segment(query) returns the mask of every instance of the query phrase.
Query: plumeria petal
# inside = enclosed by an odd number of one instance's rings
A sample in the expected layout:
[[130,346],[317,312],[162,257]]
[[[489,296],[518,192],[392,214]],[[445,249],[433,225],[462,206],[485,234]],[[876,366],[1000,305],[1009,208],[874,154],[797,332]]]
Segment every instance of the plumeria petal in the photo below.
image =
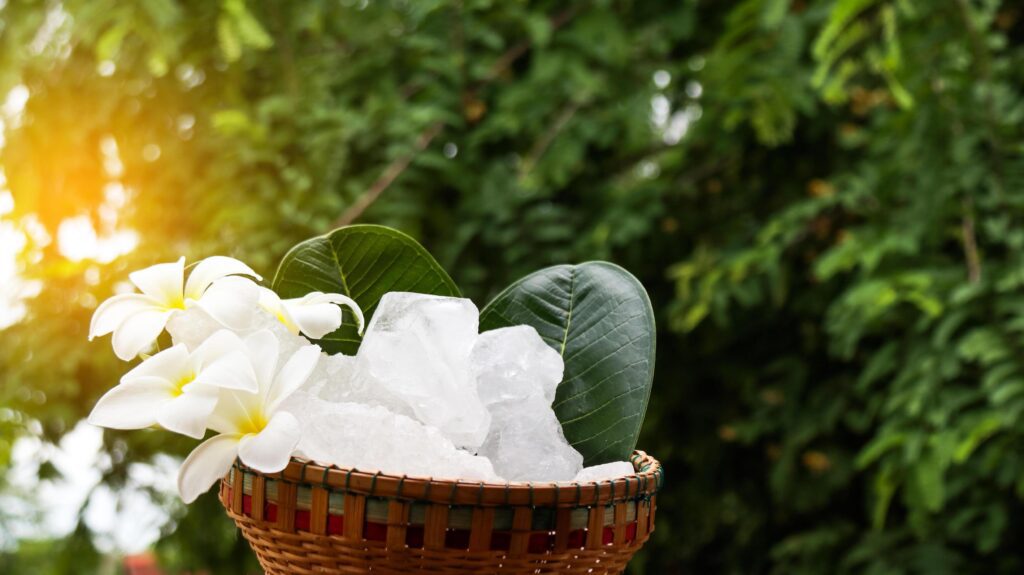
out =
[[299,329],[286,310],[280,298],[275,292],[268,288],[260,286],[258,303],[262,308],[280,321],[291,333],[298,334]]
[[208,428],[222,434],[244,434],[252,430],[255,426],[254,416],[258,416],[261,410],[261,404],[260,395],[232,390],[220,389],[218,403],[207,424]]
[[320,358],[321,347],[314,345],[309,345],[298,349],[288,360],[277,374],[266,395],[265,402],[265,409],[269,412],[273,412],[280,404],[305,383],[315,368]]
[[226,329],[221,329],[210,334],[193,352],[191,356],[196,369],[200,369],[216,360],[233,352],[246,350],[244,341],[233,331]]
[[274,414],[263,430],[257,434],[251,434],[243,437],[238,447],[238,455],[242,462],[256,470],[266,473],[278,472],[285,468],[301,436],[301,428],[299,422],[292,414],[283,411]]
[[115,354],[122,360],[129,361],[152,345],[164,328],[173,311],[161,311],[154,309],[145,309],[128,316],[115,332],[112,341]]
[[183,291],[184,265],[185,258],[181,257],[176,262],[157,264],[129,274],[130,280],[145,294],[159,301],[164,307],[175,308],[184,308]]
[[259,305],[275,316],[293,333],[301,333],[314,339],[319,339],[336,330],[342,325],[343,317],[339,306],[349,307],[355,316],[360,335],[364,328],[364,316],[358,304],[350,298],[341,294],[313,292],[303,297],[283,300],[272,291],[266,288],[260,288]]
[[142,429],[156,424],[158,415],[164,404],[171,399],[172,386],[165,381],[154,378],[142,378],[135,381],[118,385],[111,389],[98,401],[88,418],[88,422],[94,425],[114,429]]
[[335,305],[328,303],[309,305],[298,303],[291,303],[286,299],[282,304],[290,323],[295,326],[298,331],[310,338],[319,339],[336,330],[342,325],[343,318],[341,309]]
[[126,383],[143,378],[157,377],[166,380],[170,384],[190,375],[189,353],[185,344],[178,344],[153,355],[145,360],[122,377],[121,382]]
[[249,276],[258,280],[262,280],[261,276],[254,271],[247,265],[236,259],[224,256],[213,256],[200,261],[192,270],[185,285],[184,294],[187,299],[199,300],[215,281],[228,276],[237,275]]
[[195,303],[221,324],[232,329],[242,330],[248,327],[252,320],[259,298],[259,286],[250,280],[239,276],[231,276],[215,281]]
[[273,381],[277,368],[279,349],[279,342],[276,336],[269,330],[260,330],[248,336],[245,341],[252,364],[261,386],[270,386]]
[[279,296],[271,289],[260,285],[259,292],[259,304],[264,307],[270,312],[279,308],[281,300]]
[[192,384],[257,393],[259,387],[257,377],[248,354],[241,350],[236,350],[220,357],[204,366]]
[[188,387],[186,392],[160,406],[157,422],[161,426],[170,431],[198,439],[202,438],[207,428],[207,422],[217,403],[219,392],[215,389],[191,383]]
[[129,316],[144,309],[159,309],[159,304],[154,299],[146,295],[133,293],[116,295],[106,300],[98,306],[92,317],[89,332],[89,340],[108,334],[117,329],[124,321]]
[[[359,305],[353,299],[343,295],[335,293],[327,293],[313,292],[299,299],[303,307],[307,307],[320,306],[324,304],[331,304],[348,307],[355,316],[357,322],[359,335],[363,333],[365,325],[364,315]],[[300,321],[300,327],[303,331],[307,335],[316,339],[323,336],[315,336],[306,331]],[[296,300],[283,300],[286,305]],[[299,318],[295,316],[293,312],[293,317]],[[291,307],[288,311],[292,311]]]
[[178,490],[185,503],[192,502],[228,473],[237,455],[240,435],[218,435],[202,443],[186,458],[180,469],[178,479]]

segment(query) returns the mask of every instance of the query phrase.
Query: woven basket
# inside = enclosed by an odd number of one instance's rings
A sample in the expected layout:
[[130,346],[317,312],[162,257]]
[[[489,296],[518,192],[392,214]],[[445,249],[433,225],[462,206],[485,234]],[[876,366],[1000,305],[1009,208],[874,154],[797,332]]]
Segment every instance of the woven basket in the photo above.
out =
[[638,475],[615,480],[582,484],[526,483],[477,483],[391,475],[323,467],[294,458],[283,472],[265,476],[238,463],[221,483],[219,499],[251,545],[267,575],[289,575],[333,573],[364,573],[399,574],[415,571],[444,574],[486,573],[531,574],[621,573],[634,553],[645,543],[654,527],[656,495],[664,477],[659,462],[639,450],[631,459]]

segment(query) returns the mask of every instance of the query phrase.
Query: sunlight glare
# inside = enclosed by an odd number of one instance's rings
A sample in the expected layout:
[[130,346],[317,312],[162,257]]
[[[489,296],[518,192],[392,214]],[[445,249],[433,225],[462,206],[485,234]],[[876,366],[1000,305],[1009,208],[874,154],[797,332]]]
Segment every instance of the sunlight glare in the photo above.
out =
[[[13,195],[8,190],[2,190],[0,193],[0,217],[11,213],[14,209],[14,202]],[[0,179],[0,186],[4,185],[2,179]]]
[[3,105],[3,112],[5,116],[13,118],[21,113],[24,109],[30,96],[29,88],[22,84],[18,84],[9,91]]
[[119,154],[119,149],[116,141],[113,136],[107,135],[101,140],[100,145],[101,152],[103,159],[104,170],[111,178],[117,178],[123,175],[124,167]]
[[[99,536],[95,542],[104,552],[136,553],[146,549],[159,538],[160,530],[169,520],[168,512],[152,500],[149,490],[168,498],[175,492],[175,470],[180,462],[174,458],[163,455],[155,457],[151,463],[130,465],[126,486],[116,492],[98,485],[101,478],[100,468],[109,466],[101,449],[103,430],[81,421],[58,445],[47,444],[34,437],[22,437],[16,441],[12,450],[12,467],[9,477],[13,486],[23,492],[36,494],[29,503],[33,506],[46,510],[42,524],[17,518],[10,524],[16,538],[63,536],[73,530],[84,505],[83,521]],[[50,460],[62,474],[58,479],[47,481],[38,480],[38,466],[44,460]],[[0,502],[9,503],[1,493]]]
[[65,219],[59,226],[57,234],[58,248],[60,253],[69,260],[76,262],[88,259],[103,263],[107,263],[119,257],[132,251],[138,244],[138,234],[131,230],[120,230],[106,236],[99,236],[96,231],[90,218],[85,215]]
[[26,291],[30,286],[19,278],[17,257],[27,244],[27,239],[24,233],[11,222],[0,219],[0,330],[19,321],[26,311],[22,301],[26,295]]

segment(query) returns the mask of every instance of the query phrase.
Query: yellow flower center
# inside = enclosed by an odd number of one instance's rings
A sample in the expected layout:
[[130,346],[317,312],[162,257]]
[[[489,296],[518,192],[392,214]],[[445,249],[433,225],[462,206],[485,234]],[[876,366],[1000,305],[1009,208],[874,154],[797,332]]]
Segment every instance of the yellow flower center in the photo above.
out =
[[168,293],[164,293],[157,296],[158,306],[165,311],[180,310],[186,310],[186,294],[182,293],[170,292]]
[[172,395],[176,397],[184,393],[184,388],[195,380],[195,376],[194,372],[190,371],[181,376],[180,378],[172,383],[173,387],[172,391]]
[[290,322],[282,310],[280,310],[275,313],[276,318],[283,324],[288,327],[291,328]]
[[268,420],[262,410],[260,410],[256,413],[249,413],[247,417],[239,422],[238,427],[238,431],[243,435],[260,433],[268,425]]
[[283,305],[275,308],[266,305],[262,305],[263,309],[269,312],[291,332],[297,334],[299,333],[298,326],[292,322],[290,318],[286,314]]

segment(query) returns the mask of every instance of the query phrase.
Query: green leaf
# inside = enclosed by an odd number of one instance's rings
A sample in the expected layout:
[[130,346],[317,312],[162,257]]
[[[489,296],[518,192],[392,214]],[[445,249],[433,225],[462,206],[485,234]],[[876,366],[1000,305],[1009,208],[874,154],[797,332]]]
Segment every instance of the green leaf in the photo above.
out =
[[866,10],[877,2],[877,0],[840,0],[833,8],[828,20],[816,39],[812,50],[815,57],[819,59],[825,58],[828,48],[837,41],[846,26],[852,22],[857,15]]
[[855,465],[859,469],[864,469],[870,465],[891,449],[901,446],[906,442],[906,436],[902,433],[891,433],[878,436],[869,443],[860,453],[857,457]]
[[977,423],[968,434],[957,446],[953,458],[954,463],[964,463],[977,448],[978,446],[1001,430],[1004,427],[1003,418],[997,415],[990,415]]
[[222,54],[229,63],[237,61],[242,55],[244,46],[260,50],[269,48],[273,46],[273,39],[265,30],[256,18],[248,10],[243,0],[225,0],[222,6],[222,10],[217,22],[217,32]]
[[[446,296],[460,296],[459,290],[446,272],[422,246],[408,235],[387,227],[372,225],[355,225],[337,229],[325,235],[310,239],[295,246],[282,259],[273,282],[273,289],[283,298],[296,298],[314,291],[347,295],[359,304],[368,321],[383,295],[392,291],[403,291]],[[316,341],[328,353],[354,354],[361,343],[353,317],[346,310],[342,328]]]
[[761,6],[761,23],[765,30],[774,30],[778,28],[788,13],[790,6],[790,0],[768,0]]
[[222,54],[226,61],[230,63],[237,61],[241,56],[242,52],[242,45],[230,19],[227,15],[221,15],[217,21],[217,36]]
[[889,508],[894,494],[899,485],[890,470],[884,470],[875,475],[874,490],[875,499],[872,511],[872,525],[874,529],[879,530],[884,528]]
[[122,24],[113,26],[105,31],[100,37],[96,44],[95,52],[97,60],[101,61],[114,59],[122,45],[125,37],[130,30],[127,25]]
[[945,467],[939,458],[932,454],[928,454],[917,461],[912,470],[917,492],[925,509],[931,512],[937,512],[943,507],[945,499],[945,486],[944,477]]
[[265,30],[260,23],[246,8],[243,2],[230,2],[237,6],[232,12],[239,37],[245,45],[257,49],[267,49],[273,46],[274,43],[272,38]]
[[569,442],[583,454],[586,465],[625,460],[635,447],[649,398],[654,370],[655,348],[655,321],[650,301],[641,283],[626,270],[608,262],[589,262],[579,265],[560,265],[536,272],[516,282],[496,297],[481,313],[481,331],[521,324],[532,325],[550,346],[561,353],[565,361],[565,376],[558,389],[553,406]]

